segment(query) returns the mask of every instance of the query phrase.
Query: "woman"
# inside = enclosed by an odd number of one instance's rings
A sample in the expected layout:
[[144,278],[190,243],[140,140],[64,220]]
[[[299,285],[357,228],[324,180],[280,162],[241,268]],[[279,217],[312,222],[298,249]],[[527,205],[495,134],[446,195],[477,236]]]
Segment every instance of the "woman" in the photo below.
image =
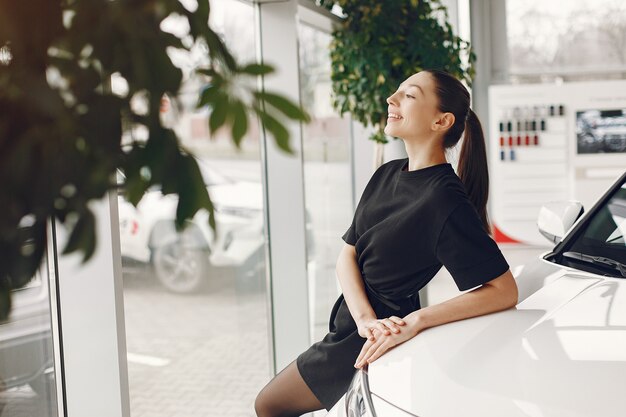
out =
[[[364,190],[351,225],[342,238],[346,242],[338,257],[336,269],[342,292],[331,312],[329,331],[323,340],[313,345],[282,371],[258,394],[255,404],[258,417],[295,416],[322,408],[330,409],[346,391],[356,368],[367,365],[395,346],[415,336],[426,328],[506,309],[516,305],[518,294],[516,285],[507,263],[489,233],[486,206],[488,195],[488,173],[484,138],[480,122],[470,107],[470,96],[463,84],[445,71],[425,70],[408,77],[388,99],[388,118],[384,133],[404,140],[408,158],[387,162],[376,170]],[[447,267],[460,291],[477,288],[440,304],[421,308],[418,293],[443,266]],[[445,150],[456,145],[463,133],[464,140],[459,159],[458,176],[446,159]]]

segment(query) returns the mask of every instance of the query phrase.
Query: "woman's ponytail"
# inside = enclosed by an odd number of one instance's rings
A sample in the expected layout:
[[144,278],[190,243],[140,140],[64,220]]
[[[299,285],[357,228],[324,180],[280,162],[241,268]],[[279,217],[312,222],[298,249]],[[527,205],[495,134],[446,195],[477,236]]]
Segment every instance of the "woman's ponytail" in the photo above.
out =
[[487,216],[487,204],[489,188],[488,170],[485,139],[480,121],[470,107],[470,94],[466,87],[454,76],[444,71],[436,69],[427,69],[435,82],[435,90],[438,100],[438,110],[443,113],[448,112],[456,116],[453,124],[444,135],[442,144],[445,150],[455,146],[463,134],[464,138],[457,168],[457,174],[463,183],[468,197],[473,204],[482,222],[484,228],[487,233],[491,235],[491,228]]
[[491,234],[491,229],[487,215],[487,204],[489,189],[489,180],[485,140],[481,124],[476,114],[470,108],[465,123],[463,144],[460,152],[459,161],[457,169],[459,178],[462,180],[469,198],[476,209],[487,233]]

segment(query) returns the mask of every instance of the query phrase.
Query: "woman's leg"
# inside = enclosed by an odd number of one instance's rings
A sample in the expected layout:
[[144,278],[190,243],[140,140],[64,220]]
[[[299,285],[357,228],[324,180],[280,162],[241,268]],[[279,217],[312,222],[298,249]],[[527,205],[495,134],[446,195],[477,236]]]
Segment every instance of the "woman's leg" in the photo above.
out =
[[258,417],[295,417],[311,411],[322,409],[324,407],[308,387],[300,374],[295,361],[294,361],[277,375],[261,390],[256,399],[255,404],[255,410]]

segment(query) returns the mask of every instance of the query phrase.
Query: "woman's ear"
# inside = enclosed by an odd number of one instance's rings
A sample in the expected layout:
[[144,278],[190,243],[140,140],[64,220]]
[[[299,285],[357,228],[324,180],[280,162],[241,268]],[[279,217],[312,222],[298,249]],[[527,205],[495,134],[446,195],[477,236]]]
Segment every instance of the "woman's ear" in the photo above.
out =
[[433,122],[432,129],[435,131],[443,131],[449,128],[454,125],[455,120],[455,116],[449,112],[445,112],[447,113],[442,113],[440,117]]

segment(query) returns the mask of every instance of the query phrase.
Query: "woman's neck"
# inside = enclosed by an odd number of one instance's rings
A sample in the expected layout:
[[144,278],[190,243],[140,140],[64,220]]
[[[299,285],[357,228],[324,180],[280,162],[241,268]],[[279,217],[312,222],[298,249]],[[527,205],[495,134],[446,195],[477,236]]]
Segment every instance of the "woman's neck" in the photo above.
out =
[[426,146],[429,144],[425,144],[421,146],[413,144],[407,144],[405,141],[405,147],[409,161],[407,169],[409,171],[415,170],[438,164],[447,163],[443,149],[431,146]]

